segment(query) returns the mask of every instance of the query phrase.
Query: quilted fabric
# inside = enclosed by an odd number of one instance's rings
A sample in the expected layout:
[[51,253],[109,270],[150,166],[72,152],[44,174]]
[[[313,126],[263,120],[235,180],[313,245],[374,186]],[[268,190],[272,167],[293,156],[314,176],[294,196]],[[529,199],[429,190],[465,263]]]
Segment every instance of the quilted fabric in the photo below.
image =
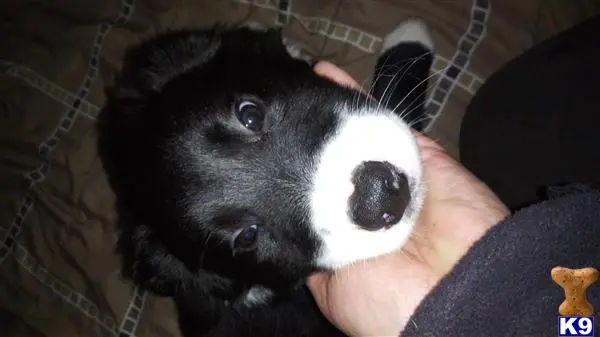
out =
[[179,336],[172,301],[147,294],[120,278],[118,257],[114,253],[115,231],[114,196],[108,185],[96,152],[95,119],[104,101],[104,87],[110,84],[119,68],[125,47],[158,32],[180,27],[201,26],[219,21],[231,22],[242,21],[255,24],[282,27],[287,41],[302,57],[327,59],[341,66],[367,88],[373,80],[372,73],[383,39],[401,22],[410,17],[421,17],[429,23],[437,47],[429,103],[429,133],[456,155],[460,121],[464,108],[483,81],[502,64],[536,41],[565,28],[587,16],[593,1],[538,1],[505,0],[492,3],[488,0],[422,1],[371,0],[367,1],[319,0],[222,0],[69,0],[39,1],[5,0],[0,6],[0,165],[0,330],[3,336],[35,337],[96,336],[131,336],[168,337]]

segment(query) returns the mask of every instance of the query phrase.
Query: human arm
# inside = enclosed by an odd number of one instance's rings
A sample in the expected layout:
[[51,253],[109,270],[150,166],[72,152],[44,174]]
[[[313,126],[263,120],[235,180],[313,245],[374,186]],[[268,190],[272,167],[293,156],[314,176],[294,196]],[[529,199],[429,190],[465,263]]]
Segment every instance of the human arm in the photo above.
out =
[[[511,216],[489,230],[423,300],[411,317],[403,333],[402,337],[419,336],[550,336],[558,334],[558,307],[564,299],[563,289],[551,279],[550,272],[553,267],[562,266],[573,268],[593,267],[600,270],[600,193],[581,193],[534,205]],[[593,306],[600,309],[600,283],[588,288],[588,299]],[[600,316],[596,315],[597,332]]]
[[[576,250],[582,247],[584,255],[591,260],[600,256],[598,249],[598,228],[589,228],[594,220],[600,225],[599,215],[593,211],[594,204],[583,210],[566,205],[564,209],[552,203],[539,205],[531,209],[512,215],[488,187],[446,154],[443,149],[426,137],[416,134],[422,154],[428,191],[424,211],[418,225],[416,237],[400,252],[348,267],[335,274],[323,273],[313,276],[308,283],[322,311],[332,322],[351,335],[394,335],[405,329],[404,336],[463,336],[468,327],[467,335],[503,336],[508,329],[523,328],[524,324],[532,323],[533,335],[547,322],[534,322],[526,319],[549,319],[548,316],[533,315],[522,319],[518,312],[551,313],[553,319],[549,326],[555,334],[557,327],[557,309],[562,299],[562,291],[550,278],[550,264],[563,260],[565,266],[576,267],[582,252]],[[576,246],[555,255],[546,253],[544,249],[556,246],[556,232],[547,229],[550,223],[554,229],[572,230],[576,229],[597,231],[584,235],[591,247]],[[357,88],[356,82],[337,67],[327,63],[315,65],[316,72],[349,86]],[[537,295],[544,301],[554,303],[541,309],[542,303],[522,301]],[[576,238],[566,243],[580,244]],[[503,305],[510,298],[517,302]],[[574,216],[591,217],[586,221]],[[536,282],[525,282],[531,276]],[[590,298],[597,301],[596,292]],[[556,216],[565,213],[569,217]],[[534,312],[529,306],[537,306]]]

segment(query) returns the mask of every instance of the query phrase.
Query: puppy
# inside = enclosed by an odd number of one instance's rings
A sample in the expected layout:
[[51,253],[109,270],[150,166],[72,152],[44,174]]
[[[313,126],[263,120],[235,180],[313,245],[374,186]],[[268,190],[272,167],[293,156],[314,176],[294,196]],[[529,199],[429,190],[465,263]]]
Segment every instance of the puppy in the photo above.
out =
[[[319,270],[331,270],[397,250],[408,240],[419,212],[423,198],[419,151],[409,127],[397,114],[374,99],[315,74],[308,63],[290,56],[278,31],[219,25],[201,30],[184,30],[159,35],[130,49],[114,86],[108,90],[107,100],[98,120],[99,152],[117,199],[119,237],[117,249],[122,258],[123,274],[138,285],[158,295],[172,297],[177,308],[183,336],[344,336],[321,315],[305,285],[306,277]],[[409,39],[404,49],[408,58],[430,52],[426,44]],[[400,79],[393,92],[409,94],[414,85],[403,87]]]

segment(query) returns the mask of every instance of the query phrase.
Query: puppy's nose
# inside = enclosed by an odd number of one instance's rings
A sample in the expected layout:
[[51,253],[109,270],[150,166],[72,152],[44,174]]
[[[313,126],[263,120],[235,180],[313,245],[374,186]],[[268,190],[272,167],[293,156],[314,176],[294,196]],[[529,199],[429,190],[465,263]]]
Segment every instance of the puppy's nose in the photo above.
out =
[[350,215],[353,221],[362,228],[368,230],[376,230],[390,227],[398,223],[402,217],[410,201],[410,194],[408,181],[406,175],[401,172],[388,162],[368,161],[363,163],[354,171],[352,179],[355,189],[349,200],[349,207]]

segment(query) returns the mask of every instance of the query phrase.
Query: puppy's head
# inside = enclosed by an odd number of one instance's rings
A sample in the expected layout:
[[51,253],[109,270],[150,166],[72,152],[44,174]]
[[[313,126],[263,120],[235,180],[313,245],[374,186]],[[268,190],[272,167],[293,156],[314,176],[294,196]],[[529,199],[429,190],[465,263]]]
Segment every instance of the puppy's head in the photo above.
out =
[[334,269],[356,261],[391,252],[401,247],[410,235],[421,203],[421,170],[418,150],[409,127],[398,117],[364,95],[316,75],[308,64],[289,56],[278,32],[218,27],[204,31],[188,31],[169,33],[138,46],[129,53],[120,76],[100,117],[100,146],[104,162],[118,197],[123,225],[121,250],[130,257],[135,273],[146,273],[145,281],[154,280],[169,272],[173,281],[192,278],[201,273],[272,287],[301,279],[316,269]]

